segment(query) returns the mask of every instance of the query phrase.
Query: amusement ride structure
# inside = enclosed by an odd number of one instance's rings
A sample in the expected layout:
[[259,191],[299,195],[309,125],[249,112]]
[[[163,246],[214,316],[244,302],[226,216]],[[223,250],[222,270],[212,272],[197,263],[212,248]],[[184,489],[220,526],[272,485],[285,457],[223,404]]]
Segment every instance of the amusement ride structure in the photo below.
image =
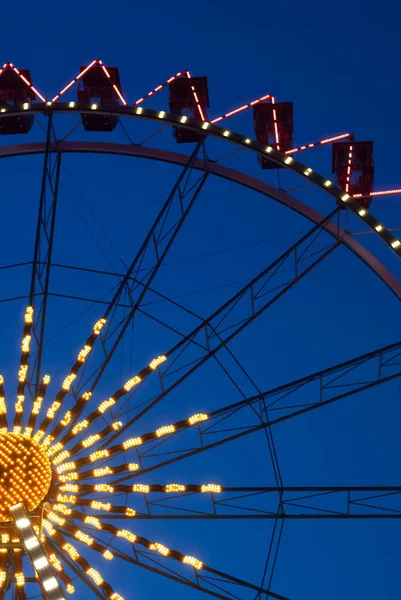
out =
[[[142,431],[140,419],[223,350],[230,353],[229,343],[341,246],[347,249],[367,265],[400,300],[401,286],[395,275],[342,225],[348,216],[357,219],[397,257],[401,259],[401,241],[370,209],[375,196],[401,193],[401,189],[374,190],[373,141],[360,141],[348,132],[294,148],[293,105],[267,94],[213,119],[207,114],[210,104],[207,78],[181,71],[133,103],[125,99],[118,69],[95,59],[53,97],[46,99],[32,82],[30,72],[7,62],[0,70],[0,131],[7,143],[0,147],[0,158],[43,154],[43,164],[29,292],[26,301],[16,401],[4,393],[2,376],[0,382],[0,598],[42,597],[51,600],[60,600],[73,592],[77,581],[83,581],[92,597],[121,600],[118,578],[108,583],[87,558],[88,549],[102,560],[124,561],[220,599],[273,598],[287,600],[272,584],[284,521],[296,519],[390,519],[401,518],[401,486],[341,487],[285,486],[282,481],[273,436],[274,425],[323,407],[401,376],[401,341],[216,408],[184,413],[179,420],[161,422],[156,429]],[[53,391],[43,358],[50,289],[62,163],[65,153],[90,153],[145,158],[179,166],[181,171],[148,232],[106,303],[97,299],[98,319],[83,330],[79,353],[57,389]],[[307,232],[211,313],[200,317],[196,326],[182,332],[176,343],[144,361],[125,383],[103,398],[97,390],[148,294],[165,260],[207,181],[211,177],[221,178],[269,197],[306,218],[311,224]],[[164,541],[136,534],[136,519],[272,519],[274,527],[262,582],[251,582],[208,565],[200,550],[195,556],[180,548],[169,548]],[[276,479],[275,486],[224,486],[218,481],[143,483],[142,477],[162,468],[264,430]],[[254,154],[262,172],[291,173],[329,198],[332,206],[325,216],[282,189],[211,159],[210,145],[216,140],[227,147],[228,156],[240,151]],[[109,135],[127,122],[170,130],[181,152],[149,147],[147,141],[159,133],[152,130],[143,142],[71,141],[71,134],[77,130]],[[302,159],[306,150],[332,145],[332,180],[321,175]],[[244,135],[228,129],[229,118],[245,111],[252,111],[254,134]],[[170,104],[157,110],[146,108],[146,101],[168,88]],[[40,125],[45,132],[45,141],[25,143],[22,138]],[[64,118],[75,119],[69,134],[57,136],[57,123]],[[190,436],[190,444],[183,450],[179,445],[182,435]],[[368,370],[369,377],[359,378],[358,369]],[[328,497],[334,501],[332,510],[325,509]]]

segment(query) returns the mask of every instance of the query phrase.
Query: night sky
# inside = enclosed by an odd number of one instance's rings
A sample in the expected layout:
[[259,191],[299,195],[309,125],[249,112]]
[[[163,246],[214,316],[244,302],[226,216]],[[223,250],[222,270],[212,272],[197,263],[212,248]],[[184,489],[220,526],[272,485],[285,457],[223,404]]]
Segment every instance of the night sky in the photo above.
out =
[[[150,0],[146,3],[53,3],[46,7],[26,2],[2,7],[1,60],[29,70],[35,86],[50,99],[78,73],[80,67],[99,57],[108,66],[119,66],[123,93],[130,104],[183,68],[208,77],[211,119],[267,93],[294,103],[294,141],[297,145],[352,131],[358,140],[374,140],[375,190],[401,187],[397,150],[401,132],[398,114],[399,83],[399,10],[388,2],[288,3],[220,1],[166,3]],[[139,421],[132,431],[136,436],[199,412],[207,412],[252,395],[399,340],[399,299],[353,254],[341,247],[230,343],[230,350],[251,377],[251,383],[224,352],[220,362],[239,385],[237,390],[216,360],[210,361]],[[311,223],[271,199],[224,180],[209,178],[152,287],[204,318],[312,227]],[[121,273],[133,258],[180,172],[178,166],[125,157],[71,153],[63,158],[53,263]],[[400,383],[395,381],[272,427],[284,485],[400,485]],[[400,520],[301,520],[286,522],[271,589],[292,600],[395,598],[399,587]],[[126,528],[201,559],[208,565],[257,584],[261,582],[273,521],[133,521]],[[108,300],[118,279],[115,275],[92,275],[55,267],[51,276],[49,310],[43,368],[52,375],[55,391],[104,307],[93,302],[61,298],[56,294]],[[228,486],[276,485],[264,433],[258,433],[138,478],[141,483],[218,483]],[[1,161],[0,267],[32,261],[43,156],[25,156]],[[154,317],[181,332],[189,332],[197,321],[151,292],[97,390],[94,401],[105,398],[156,356],[167,351],[180,337],[149,317]],[[199,592],[115,559],[110,564],[83,546],[80,550],[126,600],[166,597],[180,600],[201,597]],[[25,298],[1,303],[0,364],[10,405],[14,402]],[[158,126],[124,118],[123,126],[135,144],[156,133],[145,145],[188,154],[194,145],[176,145],[169,128],[157,134]],[[400,263],[356,217],[342,215],[342,224],[400,280]],[[29,293],[30,265],[0,270],[1,299],[25,296]],[[277,186],[277,171],[261,171],[254,156],[242,151],[222,163]],[[390,228],[401,228],[399,195],[374,200],[370,210]],[[333,199],[308,187],[300,187],[293,195],[325,215],[335,208]],[[130,143],[122,127],[111,133],[86,133],[80,125],[69,140]],[[306,151],[301,161],[331,178],[331,149]],[[1,146],[45,140],[39,122],[27,136],[1,136]],[[231,129],[253,137],[252,116],[250,110],[226,122]],[[211,141],[209,154],[214,161],[237,149],[227,143]],[[55,131],[60,139],[80,120],[70,116],[56,118]],[[168,93],[165,89],[143,106],[168,110]],[[281,184],[285,190],[305,185],[304,179],[280,172]],[[134,404],[152,394],[144,385]],[[77,584],[76,598],[93,598]],[[74,87],[64,99],[76,100]],[[240,590],[239,598],[255,597]]]

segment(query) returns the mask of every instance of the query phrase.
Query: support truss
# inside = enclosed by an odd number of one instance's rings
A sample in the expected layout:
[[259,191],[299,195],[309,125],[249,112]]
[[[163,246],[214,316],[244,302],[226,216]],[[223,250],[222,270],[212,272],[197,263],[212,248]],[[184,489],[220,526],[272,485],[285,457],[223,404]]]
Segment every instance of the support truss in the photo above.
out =
[[[189,427],[184,431],[179,431],[165,436],[159,440],[151,440],[136,449],[138,459],[142,467],[140,474],[146,473],[259,431],[351,396],[393,380],[401,376],[401,341],[359,356],[339,364],[269,390],[238,402],[230,404],[209,413],[206,421],[198,423],[196,428]],[[123,482],[128,477],[123,477],[117,481]]]
[[29,299],[30,304],[34,309],[34,318],[32,330],[31,356],[28,374],[28,386],[32,396],[37,395],[40,381],[42,357],[46,318],[52,257],[60,176],[61,158],[61,152],[54,155],[49,151],[53,135],[52,115],[48,116],[46,143],[36,231]]
[[[219,494],[198,494],[194,493],[174,494],[147,494],[140,504],[136,503],[137,509],[135,519],[163,519],[168,520],[195,519],[274,519],[278,520],[295,519],[401,519],[401,486],[349,486],[328,486],[322,487],[310,486],[284,487],[225,487]],[[125,515],[105,513],[97,516],[106,519],[122,519]]]

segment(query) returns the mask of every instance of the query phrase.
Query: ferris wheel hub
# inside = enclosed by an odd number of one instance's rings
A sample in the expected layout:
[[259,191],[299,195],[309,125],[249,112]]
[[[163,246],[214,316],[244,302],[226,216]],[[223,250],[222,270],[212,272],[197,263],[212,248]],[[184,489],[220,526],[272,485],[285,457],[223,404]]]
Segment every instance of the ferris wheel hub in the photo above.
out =
[[10,507],[22,502],[30,512],[37,508],[46,496],[50,488],[52,476],[51,463],[45,449],[36,442],[20,434],[8,432],[0,435],[0,521],[11,521]]

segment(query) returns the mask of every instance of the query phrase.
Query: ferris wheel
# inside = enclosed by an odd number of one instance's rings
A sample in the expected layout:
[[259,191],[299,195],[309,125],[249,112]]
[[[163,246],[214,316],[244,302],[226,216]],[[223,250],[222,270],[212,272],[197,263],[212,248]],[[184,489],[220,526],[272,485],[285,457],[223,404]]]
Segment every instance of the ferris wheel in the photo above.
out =
[[[373,141],[359,141],[349,131],[299,146],[294,146],[293,105],[267,94],[211,119],[208,80],[183,69],[134,102],[126,100],[117,69],[95,59],[49,100],[33,84],[30,72],[7,62],[0,70],[0,155],[4,176],[13,157],[42,161],[35,217],[29,224],[35,242],[25,276],[15,275],[20,292],[2,296],[1,303],[24,305],[23,323],[12,323],[13,335],[21,337],[19,366],[0,366],[11,373],[0,379],[0,597],[62,599],[68,594],[122,600],[120,571],[107,565],[126,564],[219,599],[288,598],[275,585],[274,576],[284,524],[299,519],[400,519],[401,486],[336,486],[286,485],[275,440],[275,426],[306,414],[325,412],[325,407],[399,378],[401,342],[367,351],[264,389],[256,385],[236,344],[247,336],[249,330],[313,274],[341,250],[357,258],[397,299],[401,299],[401,284],[396,274],[401,242],[385,222],[375,217],[374,197],[401,193],[401,189],[374,191]],[[217,305],[207,303],[199,315],[168,292],[170,280],[162,273],[182,235],[191,248],[191,219],[212,180],[270,199],[309,225],[269,261],[258,255],[258,264]],[[137,228],[130,241],[130,258],[115,272],[89,267],[85,261],[60,265],[55,261],[65,157],[73,155],[131,159],[168,169],[168,188],[162,203],[148,215],[141,238]],[[270,522],[272,527],[261,574],[252,581],[235,572],[210,564],[201,547],[194,551],[190,533],[175,544],[174,527],[198,520],[212,523],[217,530],[221,522]],[[232,444],[264,435],[264,458],[272,468],[270,480],[247,485],[226,483]],[[211,450],[227,451],[225,464],[221,463],[221,478],[196,480],[191,464],[205,460]],[[64,356],[53,350],[47,335],[64,311],[73,327]],[[200,380],[214,377],[211,364],[235,391],[229,398],[199,391]],[[313,152],[331,146],[333,181],[315,171]],[[241,135],[228,128],[229,119],[252,112],[250,130]],[[380,246],[376,253],[351,232],[350,222],[360,224]],[[82,241],[77,233],[67,238],[64,230],[62,244],[66,254]],[[137,208],[132,207],[118,226],[137,225]],[[297,191],[306,189],[317,195],[311,204],[298,198]],[[149,334],[137,327],[137,318],[145,316],[151,323]],[[91,284],[92,275],[108,281],[102,289]],[[165,524],[161,537],[154,536],[154,523]],[[146,106],[154,97],[161,99],[158,110]],[[205,219],[212,218],[213,204],[204,208]],[[120,361],[129,375],[121,382]],[[246,471],[246,458],[241,456],[238,467]],[[156,325],[166,331],[165,337],[154,333]],[[114,218],[113,200],[110,204],[110,224]],[[134,346],[137,359],[127,359]],[[103,578],[102,564],[111,578]],[[12,391],[14,370],[16,395]]]

